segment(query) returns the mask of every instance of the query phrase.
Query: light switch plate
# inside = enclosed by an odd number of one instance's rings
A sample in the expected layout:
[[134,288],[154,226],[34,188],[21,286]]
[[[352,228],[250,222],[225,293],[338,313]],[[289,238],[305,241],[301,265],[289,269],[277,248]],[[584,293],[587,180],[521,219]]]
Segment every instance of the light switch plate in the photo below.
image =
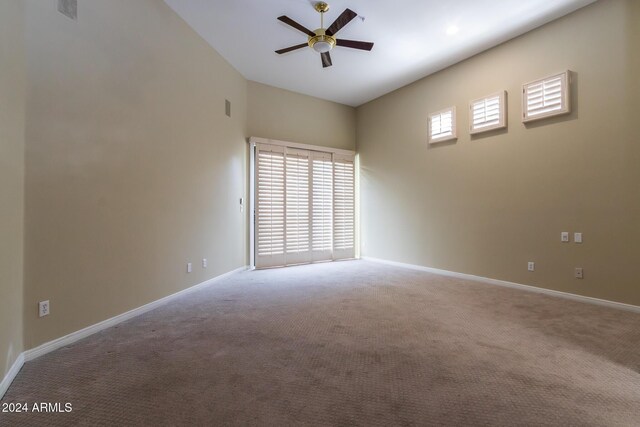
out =
[[569,242],[569,232],[561,232],[561,242]]
[[574,242],[577,243],[582,243],[582,233],[580,232],[575,232],[574,235]]

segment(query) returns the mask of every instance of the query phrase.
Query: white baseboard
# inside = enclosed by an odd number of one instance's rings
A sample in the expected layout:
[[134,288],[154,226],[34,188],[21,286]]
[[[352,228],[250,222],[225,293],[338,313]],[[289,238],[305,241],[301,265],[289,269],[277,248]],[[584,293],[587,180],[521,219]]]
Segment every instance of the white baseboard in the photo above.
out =
[[2,399],[4,395],[15,378],[23,366],[25,362],[24,353],[20,353],[15,361],[0,383],[0,399]]
[[633,312],[640,313],[640,306],[633,305],[612,301],[564,292],[506,281],[450,271],[417,265],[404,263],[369,257],[361,257],[362,260],[380,263],[398,267],[421,271],[478,282],[500,286],[518,289],[526,291],[544,294],[576,301],[604,306]]
[[220,275],[198,284],[183,290],[111,318],[87,327],[67,335],[48,342],[24,352],[25,363],[38,357],[62,347],[69,345],[81,339],[145,313],[156,308],[161,306],[178,297],[195,291],[240,271],[246,270],[248,266],[245,266]]

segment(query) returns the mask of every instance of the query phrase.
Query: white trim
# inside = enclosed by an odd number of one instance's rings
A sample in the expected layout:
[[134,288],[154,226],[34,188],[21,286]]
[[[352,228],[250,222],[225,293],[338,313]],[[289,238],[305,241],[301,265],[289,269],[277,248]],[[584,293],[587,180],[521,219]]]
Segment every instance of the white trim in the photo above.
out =
[[20,353],[15,361],[0,383],[0,399],[2,399],[11,384],[23,366],[25,361],[24,353]]
[[255,267],[255,225],[256,203],[255,173],[256,155],[256,144],[250,141],[249,146],[249,224],[249,268],[254,269]]
[[494,285],[518,289],[525,291],[539,293],[567,299],[587,303],[639,313],[640,313],[640,306],[639,306],[574,294],[560,291],[512,282],[489,278],[462,273],[455,272],[417,265],[404,263],[369,257],[361,257],[362,260],[380,263],[398,267],[421,271],[478,282]]
[[258,137],[249,137],[249,144],[267,144],[287,147],[290,148],[295,148],[312,151],[316,151],[333,153],[338,154],[354,156],[356,151],[333,148],[322,146],[304,144],[300,143],[290,142],[277,140]]
[[100,322],[43,344],[37,347],[24,352],[24,360],[27,362],[35,359],[45,354],[70,344],[108,328],[150,311],[163,305],[180,296],[193,292],[238,272],[246,270],[248,266],[244,266],[239,268],[215,277],[193,286],[121,314],[106,320]]
[[360,217],[361,213],[360,196],[360,157],[358,153],[354,158],[354,195],[355,199],[354,203],[354,207],[355,247],[354,255],[356,259],[359,259],[361,254],[361,226]]

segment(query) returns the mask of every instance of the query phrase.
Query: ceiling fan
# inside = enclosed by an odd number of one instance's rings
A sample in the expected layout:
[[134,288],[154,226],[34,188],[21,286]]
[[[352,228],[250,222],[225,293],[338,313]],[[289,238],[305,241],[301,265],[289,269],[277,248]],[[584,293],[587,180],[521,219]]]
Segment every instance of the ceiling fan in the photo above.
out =
[[284,15],[277,18],[279,20],[308,35],[308,42],[275,51],[278,55],[306,47],[309,47],[321,54],[323,69],[333,65],[329,51],[336,46],[338,46],[370,51],[375,43],[342,39],[336,39],[335,34],[358,15],[347,7],[343,12],[328,28],[324,29],[324,15],[329,9],[329,5],[324,2],[317,2],[314,6],[315,10],[321,14],[321,25],[319,29],[312,31]]

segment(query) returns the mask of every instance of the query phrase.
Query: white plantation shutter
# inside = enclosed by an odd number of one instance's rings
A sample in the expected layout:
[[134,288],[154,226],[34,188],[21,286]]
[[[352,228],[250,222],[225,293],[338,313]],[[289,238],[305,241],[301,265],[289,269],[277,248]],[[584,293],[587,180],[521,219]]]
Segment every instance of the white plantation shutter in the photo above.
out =
[[493,129],[506,127],[506,92],[502,92],[483,98],[476,100],[470,102],[470,133],[477,133]]
[[523,85],[523,121],[525,122],[570,112],[569,97],[569,71],[558,74]]
[[285,190],[284,147],[272,146],[258,146],[256,154],[256,223],[256,267],[265,267],[285,265]]
[[310,221],[310,185],[309,152],[305,150],[287,149],[285,171],[286,181],[286,202],[285,233],[286,263],[291,264],[311,262]]
[[312,160],[312,261],[330,260],[332,257],[332,246],[333,214],[332,210],[333,204],[333,165],[331,153],[312,152],[311,156]]
[[456,138],[456,120],[455,107],[451,107],[434,113],[429,114],[429,142],[434,143],[454,139]]
[[334,259],[355,258],[355,194],[354,157],[350,157],[334,155],[333,175],[334,201],[333,212],[334,212],[333,231],[334,240],[333,250]]
[[256,144],[254,173],[255,179],[255,267],[261,268],[305,263],[355,257],[355,182],[354,155],[336,155],[338,154],[261,143]]

